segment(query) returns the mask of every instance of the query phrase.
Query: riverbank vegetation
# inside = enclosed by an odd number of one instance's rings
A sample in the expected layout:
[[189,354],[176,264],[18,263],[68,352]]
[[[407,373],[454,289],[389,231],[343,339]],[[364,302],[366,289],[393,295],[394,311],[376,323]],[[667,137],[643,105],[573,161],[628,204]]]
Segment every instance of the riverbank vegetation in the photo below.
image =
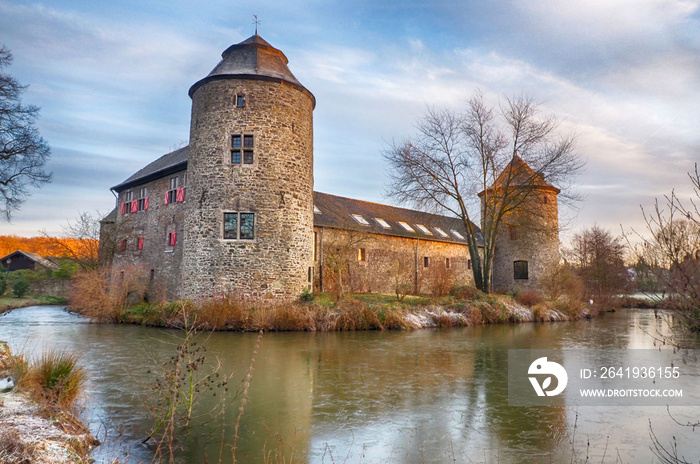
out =
[[468,326],[482,324],[516,322],[573,320],[592,316],[594,311],[579,301],[561,292],[556,299],[548,300],[538,292],[536,299],[532,293],[521,292],[515,296],[486,294],[472,287],[458,287],[440,297],[408,295],[400,299],[395,295],[371,294],[358,294],[346,295],[341,299],[331,293],[307,294],[293,303],[273,300],[254,300],[238,295],[224,295],[198,303],[188,301],[153,303],[143,302],[145,288],[137,272],[124,274],[123,278],[113,280],[103,269],[78,275],[71,297],[71,310],[100,322],[126,323],[165,327],[183,327],[190,324],[204,330],[259,331],[336,331],[359,330],[407,330],[432,327]]

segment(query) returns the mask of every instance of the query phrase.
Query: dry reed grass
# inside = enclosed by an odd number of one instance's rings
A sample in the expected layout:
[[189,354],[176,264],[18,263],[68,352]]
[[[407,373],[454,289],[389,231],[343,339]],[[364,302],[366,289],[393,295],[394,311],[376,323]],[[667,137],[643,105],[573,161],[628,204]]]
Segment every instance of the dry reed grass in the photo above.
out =
[[0,431],[0,462],[8,464],[30,464],[34,462],[37,451],[36,446],[30,443],[25,442],[14,427],[9,426]]

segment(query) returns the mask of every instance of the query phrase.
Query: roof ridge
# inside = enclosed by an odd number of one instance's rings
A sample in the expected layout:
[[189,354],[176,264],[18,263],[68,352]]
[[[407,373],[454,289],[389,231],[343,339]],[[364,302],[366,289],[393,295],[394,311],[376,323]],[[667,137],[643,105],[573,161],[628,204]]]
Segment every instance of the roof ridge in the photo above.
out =
[[416,212],[420,213],[439,217],[443,218],[454,219],[458,219],[460,218],[422,211],[417,209],[413,209],[397,206],[389,205],[389,204],[357,199],[343,196],[325,193],[324,192],[314,191],[314,193],[348,200],[376,205],[410,212],[414,213]]

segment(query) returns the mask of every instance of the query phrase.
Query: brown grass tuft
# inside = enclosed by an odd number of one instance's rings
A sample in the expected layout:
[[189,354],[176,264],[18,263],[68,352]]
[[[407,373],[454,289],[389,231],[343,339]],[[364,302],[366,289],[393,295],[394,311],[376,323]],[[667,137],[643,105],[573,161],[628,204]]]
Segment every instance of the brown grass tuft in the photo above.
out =
[[527,307],[531,308],[536,305],[542,302],[544,298],[543,297],[540,291],[533,289],[528,289],[519,291],[516,296],[516,301],[521,304]]

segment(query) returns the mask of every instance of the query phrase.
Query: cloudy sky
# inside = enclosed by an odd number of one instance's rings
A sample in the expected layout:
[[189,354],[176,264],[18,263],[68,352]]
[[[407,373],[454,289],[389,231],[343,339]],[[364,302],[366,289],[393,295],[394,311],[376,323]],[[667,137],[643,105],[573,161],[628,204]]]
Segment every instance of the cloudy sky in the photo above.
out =
[[52,148],[53,183],[35,191],[10,224],[0,221],[0,234],[36,235],[39,230],[60,234],[61,226],[84,210],[107,212],[115,205],[109,188],[159,156],[188,142],[191,102],[186,91],[216,65],[224,49],[253,35],[252,15],[258,14],[260,35],[287,55],[291,71],[316,96],[315,125],[315,190],[382,203],[387,171],[381,153],[388,143],[412,135],[415,123],[429,106],[458,108],[479,88],[494,104],[505,96],[525,94],[539,100],[546,114],[558,117],[563,131],[577,133],[577,149],[587,161],[586,169],[574,182],[584,196],[570,233],[595,223],[618,234],[621,224],[641,228],[640,204],[647,207],[674,188],[683,198],[691,195],[687,174],[700,159],[700,0],[590,0],[583,2],[548,0],[434,0],[378,0],[214,1],[71,0],[43,2],[0,0],[0,40],[14,53],[14,64],[6,70],[29,88],[23,102],[41,106],[39,129]]

